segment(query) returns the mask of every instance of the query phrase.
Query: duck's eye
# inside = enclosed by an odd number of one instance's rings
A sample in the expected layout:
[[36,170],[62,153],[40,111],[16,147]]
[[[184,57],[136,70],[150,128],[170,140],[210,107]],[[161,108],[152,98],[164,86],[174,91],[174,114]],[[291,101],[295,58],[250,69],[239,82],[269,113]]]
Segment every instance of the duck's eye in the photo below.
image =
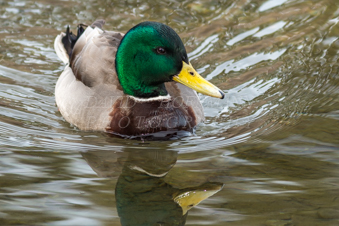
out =
[[157,53],[160,54],[166,54],[166,52],[165,48],[161,47],[157,47],[156,50]]

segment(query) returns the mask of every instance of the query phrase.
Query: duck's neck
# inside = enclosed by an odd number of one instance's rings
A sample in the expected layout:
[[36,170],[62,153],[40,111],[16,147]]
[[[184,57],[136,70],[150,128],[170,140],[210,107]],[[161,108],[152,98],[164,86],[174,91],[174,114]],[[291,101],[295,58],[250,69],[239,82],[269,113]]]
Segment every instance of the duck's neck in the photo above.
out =
[[164,83],[157,85],[151,85],[153,86],[143,84],[138,82],[137,77],[138,79],[138,75],[132,70],[119,70],[119,75],[120,73],[119,80],[125,94],[127,94],[137,98],[152,98],[161,96],[165,96],[169,95],[165,87]]
[[138,67],[128,66],[127,67],[128,63],[129,62],[119,61],[117,57],[116,61],[117,67],[116,67],[118,75],[119,81],[123,89],[124,93],[135,97],[142,98],[149,98],[168,95],[168,93],[165,87],[164,83],[150,85],[143,83],[143,81],[139,79],[142,75],[141,75],[137,72],[139,72]]

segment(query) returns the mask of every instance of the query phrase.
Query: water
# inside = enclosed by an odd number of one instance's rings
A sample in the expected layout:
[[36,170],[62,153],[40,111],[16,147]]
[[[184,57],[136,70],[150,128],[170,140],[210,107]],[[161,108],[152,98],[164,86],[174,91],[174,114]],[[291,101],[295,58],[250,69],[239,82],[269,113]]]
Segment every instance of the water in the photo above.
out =
[[[177,224],[196,225],[339,225],[339,63],[339,2],[335,0],[306,1],[294,0],[177,1],[173,0],[155,1],[100,1],[0,0],[0,179],[0,225],[122,225],[143,225],[173,225]],[[226,99],[220,100],[200,95],[205,111],[206,122],[198,127],[195,136],[169,141],[145,141],[114,138],[103,133],[83,132],[67,123],[58,112],[54,100],[54,86],[63,68],[53,49],[53,38],[69,24],[73,26],[80,22],[88,23],[103,17],[106,21],[105,29],[125,32],[134,25],[147,19],[165,23],[174,28],[183,39],[193,65],[201,74],[226,92]],[[183,209],[173,200],[186,194],[181,203],[191,197],[203,201],[183,215]]]

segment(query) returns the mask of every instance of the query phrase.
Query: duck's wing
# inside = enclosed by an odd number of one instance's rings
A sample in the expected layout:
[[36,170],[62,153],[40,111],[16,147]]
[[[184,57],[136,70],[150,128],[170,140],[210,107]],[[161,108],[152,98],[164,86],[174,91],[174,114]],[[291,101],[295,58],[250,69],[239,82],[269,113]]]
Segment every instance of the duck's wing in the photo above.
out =
[[118,47],[123,36],[123,34],[119,32],[109,31],[104,31],[102,28],[104,24],[104,20],[97,20],[90,26],[79,24],[77,35],[73,34],[67,26],[66,33],[62,33],[57,36],[54,43],[54,47],[57,55],[63,62],[71,67],[77,79],[83,82],[87,86],[92,87],[101,83],[117,84],[117,76],[115,70],[115,55]]
[[[101,33],[103,25],[105,24],[105,20],[96,20],[90,27],[86,33],[86,38],[79,41],[80,36],[83,34],[88,26],[84,24],[78,24],[77,29],[78,27],[77,33],[76,35],[71,32],[69,26],[67,26],[65,34],[64,32],[63,32],[57,36],[54,42],[54,48],[57,55],[65,64],[68,64],[72,55],[75,43],[77,43],[77,47],[78,46],[76,50],[81,50],[87,42],[87,40]],[[95,28],[99,28],[100,29],[95,29]]]
[[[100,84],[119,84],[118,79],[116,72],[115,65],[115,57],[118,47],[123,36],[121,33],[108,31],[103,31],[96,28],[92,31],[91,30],[87,28],[83,36],[80,37],[79,42],[79,46],[77,43],[75,44],[70,62],[70,65],[77,79],[81,81],[86,85],[90,87],[93,87]],[[100,32],[101,33],[89,39],[86,33],[89,30],[91,36],[92,32]],[[85,42],[85,45],[82,43]]]
[[[76,36],[76,41],[71,49],[71,54],[62,40],[67,37],[67,33],[60,34],[55,41],[56,51],[59,57],[67,64],[65,70],[58,79],[55,90],[56,103],[61,113],[67,121],[75,125],[82,130],[104,130],[110,119],[109,115],[116,100],[124,95],[116,74],[115,67],[115,55],[123,34],[111,31],[105,31],[100,28],[100,23],[96,22],[93,25],[89,26],[81,33]],[[70,47],[73,44],[71,35]]]

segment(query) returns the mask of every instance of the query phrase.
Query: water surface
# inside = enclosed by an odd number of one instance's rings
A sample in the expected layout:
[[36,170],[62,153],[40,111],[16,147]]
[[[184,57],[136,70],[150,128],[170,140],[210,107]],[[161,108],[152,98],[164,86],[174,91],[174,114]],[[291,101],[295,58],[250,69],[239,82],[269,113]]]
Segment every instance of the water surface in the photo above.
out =
[[[0,0],[0,225],[122,225],[169,225],[241,225],[339,225],[339,53],[339,2],[335,0],[280,0],[140,1],[136,0],[120,1],[98,0],[94,1]],[[140,21],[151,20],[161,22],[173,27],[183,40],[192,63],[199,73],[226,92],[224,101],[199,95],[205,110],[206,122],[198,127],[195,136],[169,141],[145,141],[116,138],[95,132],[82,132],[65,121],[58,111],[54,101],[54,86],[64,67],[53,51],[54,37],[70,25],[74,28],[77,23],[90,23],[99,18],[106,19],[105,29],[125,32]],[[173,200],[183,194],[197,194],[202,191],[211,191],[210,196],[183,215],[184,210]]]

